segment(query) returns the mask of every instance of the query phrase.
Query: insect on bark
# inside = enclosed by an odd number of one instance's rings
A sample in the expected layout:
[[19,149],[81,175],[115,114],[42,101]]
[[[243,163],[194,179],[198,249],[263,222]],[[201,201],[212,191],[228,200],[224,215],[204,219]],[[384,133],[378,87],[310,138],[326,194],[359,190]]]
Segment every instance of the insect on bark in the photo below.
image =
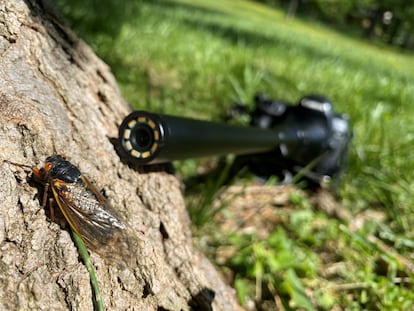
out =
[[[80,236],[89,249],[110,260],[116,260],[121,259],[124,263],[128,256],[124,253],[128,250],[128,225],[112,207],[105,198],[85,176],[83,176],[78,168],[60,155],[52,155],[47,158],[43,167],[40,168],[36,167],[31,168],[34,177],[45,186],[42,202],[42,207],[46,206],[49,191],[53,194],[53,198],[59,207],[62,213],[72,229]],[[23,167],[27,166],[9,161],[5,161],[11,164]]]

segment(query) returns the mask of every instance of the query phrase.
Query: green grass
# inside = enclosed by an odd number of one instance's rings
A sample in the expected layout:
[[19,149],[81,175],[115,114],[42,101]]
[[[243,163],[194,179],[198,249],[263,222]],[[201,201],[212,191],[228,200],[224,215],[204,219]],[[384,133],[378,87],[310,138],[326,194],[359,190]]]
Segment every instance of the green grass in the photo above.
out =
[[[342,206],[356,216],[371,210],[385,212],[386,218],[380,223],[368,219],[359,230],[349,230],[352,223],[336,220],[308,206],[303,208],[304,214],[291,214],[284,220],[282,228],[278,228],[264,241],[253,235],[217,234],[210,237],[209,255],[221,244],[231,243],[240,252],[225,268],[236,272],[232,280],[242,302],[255,297],[259,283],[266,287],[268,296],[280,295],[283,306],[329,309],[337,304],[348,310],[371,309],[404,309],[413,300],[411,272],[401,262],[401,257],[413,260],[414,220],[413,204],[414,183],[412,178],[414,127],[411,117],[414,111],[414,56],[339,33],[317,22],[284,19],[284,13],[249,1],[230,0],[122,1],[123,5],[110,1],[74,1],[58,0],[59,5],[75,29],[111,67],[127,100],[136,108],[201,118],[218,120],[230,103],[237,100],[249,103],[255,91],[263,91],[273,98],[294,102],[307,93],[322,93],[333,101],[336,111],[348,114],[355,133],[348,168],[340,190]],[[321,259],[321,249],[334,251],[339,268],[338,277],[333,280],[324,278],[323,271],[327,266]],[[180,165],[181,172],[187,176],[199,162],[192,161]],[[211,203],[215,195],[209,190],[219,188],[212,185],[199,202]],[[204,216],[214,217],[214,213],[203,206],[202,224],[208,223]],[[408,283],[394,283],[396,275],[409,277]],[[385,274],[377,271],[379,261],[388,268]],[[304,288],[311,290],[314,296],[304,295]],[[213,231],[200,228],[196,235]],[[383,244],[391,249],[390,255],[383,251]],[[289,249],[298,256],[289,257]],[[284,261],[291,262],[291,266],[283,266]],[[374,235],[381,243],[371,241]],[[305,197],[296,204],[308,201]]]

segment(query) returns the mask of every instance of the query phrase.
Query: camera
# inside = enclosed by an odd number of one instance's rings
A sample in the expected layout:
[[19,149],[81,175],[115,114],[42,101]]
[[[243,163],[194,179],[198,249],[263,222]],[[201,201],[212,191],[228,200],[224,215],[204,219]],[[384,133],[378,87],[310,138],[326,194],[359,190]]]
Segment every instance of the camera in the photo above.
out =
[[237,155],[233,167],[234,171],[246,166],[254,173],[265,178],[275,175],[287,181],[289,175],[302,177],[319,184],[339,177],[343,170],[352,136],[348,119],[343,115],[334,112],[332,103],[326,97],[315,95],[304,96],[296,105],[277,100],[268,99],[262,94],[256,94],[254,98],[254,109],[249,111],[246,105],[234,104],[228,111],[228,120],[238,115],[247,115],[250,121],[249,126],[244,126],[220,123],[142,111],[134,111],[125,118],[119,128],[119,139],[122,155],[126,160],[139,165],[145,165],[205,156],[225,155],[231,153]]

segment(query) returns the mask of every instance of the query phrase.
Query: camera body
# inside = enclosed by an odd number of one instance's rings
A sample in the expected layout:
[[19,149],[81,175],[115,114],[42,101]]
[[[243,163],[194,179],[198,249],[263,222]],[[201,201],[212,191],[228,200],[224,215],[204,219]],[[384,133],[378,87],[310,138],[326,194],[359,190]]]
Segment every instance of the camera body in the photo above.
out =
[[[247,156],[238,156],[234,165],[239,168],[246,165],[254,173],[265,178],[275,175],[287,182],[299,174],[304,178],[319,184],[326,181],[338,180],[344,168],[347,158],[348,150],[352,135],[348,119],[343,115],[334,112],[332,104],[327,98],[317,95],[307,95],[300,100],[296,106],[282,101],[269,99],[259,93],[254,97],[255,107],[251,112],[247,112],[244,105],[234,105],[230,110],[238,110],[238,114],[248,114],[250,118],[250,125],[258,128],[275,130],[278,134],[279,141],[278,148],[269,153],[264,153]],[[235,115],[234,111],[228,114]]]

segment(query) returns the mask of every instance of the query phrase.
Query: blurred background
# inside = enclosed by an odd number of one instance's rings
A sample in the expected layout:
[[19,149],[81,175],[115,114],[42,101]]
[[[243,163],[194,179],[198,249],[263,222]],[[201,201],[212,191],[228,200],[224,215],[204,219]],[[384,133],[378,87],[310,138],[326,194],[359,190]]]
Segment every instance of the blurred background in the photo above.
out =
[[[56,0],[57,7],[73,30],[111,67],[125,97],[134,108],[208,120],[221,121],[228,107],[236,101],[252,107],[255,92],[265,92],[269,97],[295,103],[305,94],[316,93],[324,95],[331,100],[336,111],[348,115],[354,134],[347,167],[336,194],[327,190],[307,191],[302,183],[280,187],[276,179],[271,179],[260,185],[255,177],[243,172],[229,184],[225,184],[228,164],[233,157],[199,159],[174,163],[177,176],[182,179],[184,192],[193,225],[194,242],[216,265],[230,285],[236,288],[240,303],[248,310],[409,310],[414,300],[414,256],[413,161],[414,123],[411,119],[414,111],[414,2],[399,0],[273,0],[253,1],[231,0],[123,0]],[[213,171],[219,162],[224,165],[220,173],[200,181],[199,177]]]

